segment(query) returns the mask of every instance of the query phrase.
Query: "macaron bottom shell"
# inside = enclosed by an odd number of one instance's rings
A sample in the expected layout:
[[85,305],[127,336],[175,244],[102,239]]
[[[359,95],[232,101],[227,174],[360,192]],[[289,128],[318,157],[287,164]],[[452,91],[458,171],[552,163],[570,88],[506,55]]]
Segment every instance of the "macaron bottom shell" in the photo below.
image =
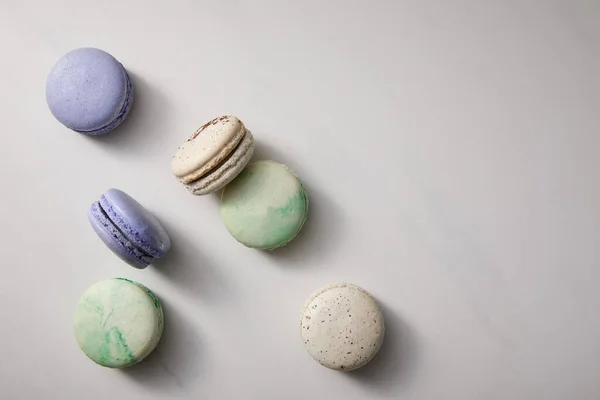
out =
[[301,312],[300,329],[304,345],[311,356],[319,363],[328,368],[340,371],[349,371],[357,369],[369,363],[379,351],[383,342],[385,331],[385,326],[382,312],[372,295],[360,287],[349,283],[339,283],[325,286],[310,296],[304,305]]
[[77,343],[86,356],[99,365],[111,368],[124,368],[135,364],[141,361],[153,351],[159,342],[163,332],[164,318],[162,307],[160,302],[153,292],[141,284],[122,278],[113,278],[94,284],[84,292],[77,304],[74,319],[74,332]]
[[252,162],[223,190],[221,201],[221,217],[229,233],[239,242],[248,247],[266,250],[273,250],[287,244],[293,240],[301,230],[307,218],[308,212],[308,196],[298,177],[286,166],[270,160]]

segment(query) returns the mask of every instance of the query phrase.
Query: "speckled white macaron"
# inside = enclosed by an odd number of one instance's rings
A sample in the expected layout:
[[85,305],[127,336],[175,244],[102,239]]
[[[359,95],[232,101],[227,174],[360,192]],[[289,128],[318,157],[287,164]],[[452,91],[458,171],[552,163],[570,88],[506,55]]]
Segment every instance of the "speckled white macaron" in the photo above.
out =
[[322,365],[328,368],[341,371],[349,371],[362,367],[374,358],[382,345],[385,329],[382,312],[376,301],[367,291],[355,285],[347,283],[327,285],[309,297],[302,310],[300,326],[302,338],[309,354]]

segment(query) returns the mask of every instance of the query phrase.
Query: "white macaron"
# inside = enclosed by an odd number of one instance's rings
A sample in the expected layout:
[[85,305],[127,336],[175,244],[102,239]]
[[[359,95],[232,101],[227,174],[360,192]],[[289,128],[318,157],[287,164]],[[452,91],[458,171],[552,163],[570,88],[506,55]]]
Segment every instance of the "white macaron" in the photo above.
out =
[[214,119],[205,124],[178,148],[172,160],[171,167],[174,175],[193,195],[204,195],[219,191],[236,177],[250,161],[254,151],[255,143],[252,134],[236,116],[223,116]]
[[374,358],[382,345],[385,329],[382,311],[373,297],[365,290],[355,285],[347,283],[327,285],[309,297],[302,310],[300,324],[302,339],[309,354],[322,365],[328,368],[341,371],[349,371],[362,367]]

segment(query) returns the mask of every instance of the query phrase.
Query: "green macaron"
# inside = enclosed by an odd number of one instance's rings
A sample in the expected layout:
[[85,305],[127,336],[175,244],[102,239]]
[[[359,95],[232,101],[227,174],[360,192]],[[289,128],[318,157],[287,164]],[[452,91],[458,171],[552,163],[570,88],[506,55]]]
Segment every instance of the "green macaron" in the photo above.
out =
[[297,176],[286,166],[273,161],[257,161],[247,166],[223,191],[221,202],[221,216],[230,234],[238,241],[248,247],[259,249],[271,250],[285,245],[295,238],[306,221],[308,210],[308,196]]
[[123,278],[115,278],[102,281],[93,285],[84,292],[77,305],[74,320],[75,337],[82,351],[93,361],[102,366],[113,368],[123,368],[138,363],[151,353],[157,345],[161,337],[164,323],[162,306],[157,297],[145,286]]

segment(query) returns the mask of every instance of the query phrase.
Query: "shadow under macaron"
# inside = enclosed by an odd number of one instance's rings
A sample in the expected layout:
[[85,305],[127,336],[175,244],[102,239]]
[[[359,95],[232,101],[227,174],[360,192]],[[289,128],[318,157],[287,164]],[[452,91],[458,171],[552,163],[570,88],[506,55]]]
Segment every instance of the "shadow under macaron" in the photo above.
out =
[[125,154],[129,157],[138,155],[146,156],[151,152],[162,149],[165,140],[160,138],[169,133],[167,113],[169,113],[168,101],[159,89],[138,75],[127,70],[133,85],[134,94],[133,103],[128,115],[119,126],[107,133],[100,135],[86,137],[90,140],[119,154]]
[[153,213],[168,233],[171,240],[171,247],[169,251],[163,258],[157,259],[150,265],[149,270],[167,280],[179,289],[183,290],[193,298],[197,298],[209,303],[219,303],[225,301],[230,301],[236,297],[231,289],[231,284],[202,248],[198,244],[202,240],[191,240],[185,233],[184,224],[176,225],[165,218],[161,218],[160,213]]
[[169,304],[163,297],[157,294],[162,305],[164,314],[164,328],[162,336],[156,348],[147,358],[132,366],[119,370],[128,378],[147,388],[158,391],[162,391],[172,394],[178,391],[189,392],[192,386],[192,382],[200,380],[203,372],[207,366],[202,363],[203,354],[201,334],[188,322],[186,317]]

